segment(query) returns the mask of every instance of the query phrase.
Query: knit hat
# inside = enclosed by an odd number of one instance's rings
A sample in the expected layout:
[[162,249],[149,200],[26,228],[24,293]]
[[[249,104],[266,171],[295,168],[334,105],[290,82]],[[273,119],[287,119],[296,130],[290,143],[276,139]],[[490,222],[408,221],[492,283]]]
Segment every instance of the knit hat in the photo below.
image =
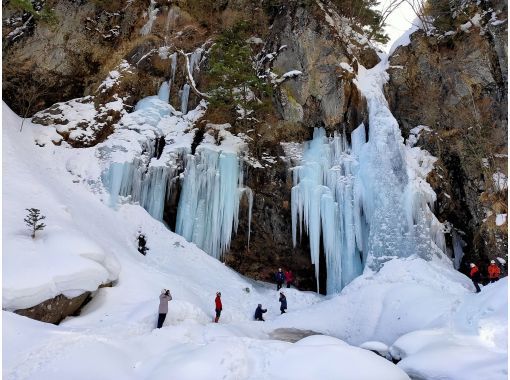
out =
[[475,267],[475,264],[474,263],[470,263],[470,267],[473,268]]
[[491,260],[490,262],[491,264],[495,264],[495,260]]

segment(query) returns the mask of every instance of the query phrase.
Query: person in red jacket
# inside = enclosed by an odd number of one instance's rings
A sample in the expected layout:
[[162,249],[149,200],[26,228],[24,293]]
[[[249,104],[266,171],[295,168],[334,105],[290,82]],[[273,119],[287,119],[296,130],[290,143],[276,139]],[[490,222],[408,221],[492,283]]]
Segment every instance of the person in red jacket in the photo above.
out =
[[471,278],[476,289],[476,293],[477,293],[481,291],[478,283],[480,282],[481,277],[480,272],[477,266],[473,263],[471,263],[470,266],[471,270],[470,271],[470,278]]
[[499,281],[500,273],[501,273],[500,269],[496,264],[494,260],[492,260],[491,259],[490,264],[488,267],[488,276],[491,283],[496,282],[498,279]]
[[216,316],[214,320],[215,323],[218,323],[221,313],[222,309],[221,294],[222,293],[218,292],[216,293],[215,304],[215,308]]
[[292,271],[290,269],[285,272],[285,279],[287,287],[288,289],[292,285],[294,280]]

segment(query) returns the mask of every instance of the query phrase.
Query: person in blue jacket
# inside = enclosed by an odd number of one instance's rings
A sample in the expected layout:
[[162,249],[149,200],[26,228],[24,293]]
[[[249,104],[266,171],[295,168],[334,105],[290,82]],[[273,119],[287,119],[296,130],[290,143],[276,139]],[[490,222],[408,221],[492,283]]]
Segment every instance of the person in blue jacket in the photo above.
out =
[[254,319],[260,321],[265,321],[263,318],[263,313],[266,313],[267,311],[267,309],[262,309],[262,305],[260,304],[258,304],[258,306],[256,310],[254,315]]
[[280,292],[280,296],[279,301],[281,304],[280,308],[281,312],[281,314],[285,313],[285,311],[287,308],[287,302],[285,294],[282,292]]
[[275,277],[277,284],[277,290],[280,290],[280,287],[281,289],[285,280],[285,276],[281,268],[279,268],[277,273],[276,273]]

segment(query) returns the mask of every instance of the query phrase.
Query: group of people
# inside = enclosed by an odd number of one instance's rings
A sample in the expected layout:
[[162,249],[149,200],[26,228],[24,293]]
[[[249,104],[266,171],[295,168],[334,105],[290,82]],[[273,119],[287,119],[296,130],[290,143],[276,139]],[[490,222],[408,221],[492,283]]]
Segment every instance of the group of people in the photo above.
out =
[[[496,263],[495,260],[490,260],[490,264],[487,268],[487,278],[490,283],[493,283],[500,279],[501,271],[499,267]],[[482,276],[478,267],[478,266],[473,263],[470,263],[470,277],[476,289],[476,293],[480,292],[481,290],[479,285],[482,281]]]
[[277,284],[277,290],[280,290],[285,282],[288,289],[292,284],[293,286],[294,278],[293,274],[291,270],[288,270],[284,272],[283,273],[282,268],[279,268],[275,275],[275,279]]
[[[166,318],[166,314],[168,313],[168,302],[173,299],[169,289],[163,289],[159,297],[160,301],[159,308],[158,312],[159,312],[158,320],[157,324],[157,328],[161,328]],[[221,292],[217,292],[215,299],[215,317],[213,320],[214,323],[218,323],[222,310]],[[262,315],[268,311],[262,308],[262,304],[258,304],[254,314],[254,319],[258,321],[265,321]],[[279,303],[280,301],[280,308],[281,314],[285,313],[287,308],[287,302],[285,294],[282,292],[280,292]]]

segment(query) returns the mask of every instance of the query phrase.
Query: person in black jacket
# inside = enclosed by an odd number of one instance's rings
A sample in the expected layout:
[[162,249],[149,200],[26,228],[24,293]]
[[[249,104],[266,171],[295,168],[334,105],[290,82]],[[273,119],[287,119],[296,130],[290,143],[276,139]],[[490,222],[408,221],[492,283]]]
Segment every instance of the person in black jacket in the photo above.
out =
[[138,237],[138,250],[141,254],[145,256],[149,248],[147,247],[146,246],[146,242],[147,244],[146,238],[144,234],[140,233]]
[[279,268],[277,274],[276,272],[275,277],[277,284],[277,290],[280,290],[281,286],[282,287],[285,280],[285,276],[281,268]]
[[285,313],[285,311],[287,308],[287,302],[286,297],[283,292],[280,292],[280,296],[279,301],[281,304],[280,308],[281,312],[281,314]]
[[258,306],[256,310],[254,315],[254,319],[260,321],[265,321],[263,318],[263,313],[266,313],[267,311],[267,309],[262,309],[262,305],[260,304],[258,304]]

